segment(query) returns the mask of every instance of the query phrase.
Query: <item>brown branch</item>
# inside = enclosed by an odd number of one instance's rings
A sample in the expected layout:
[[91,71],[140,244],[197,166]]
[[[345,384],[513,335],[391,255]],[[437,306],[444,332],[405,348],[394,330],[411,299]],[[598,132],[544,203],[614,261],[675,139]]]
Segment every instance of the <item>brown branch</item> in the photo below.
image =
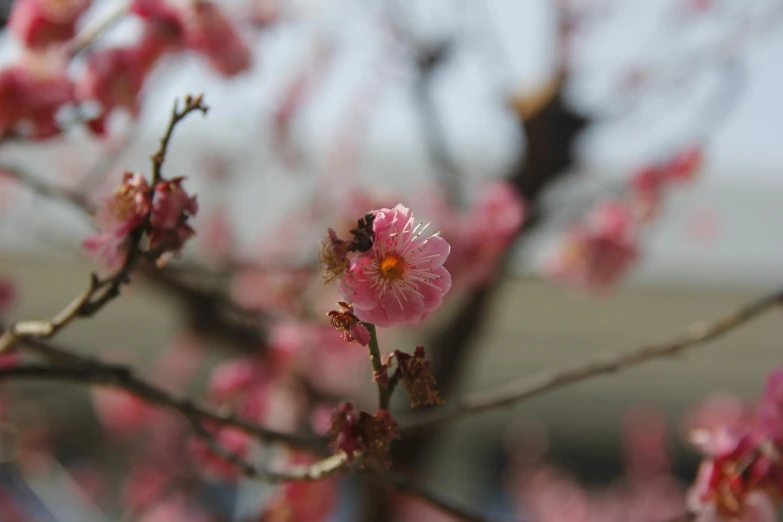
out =
[[[103,363],[68,353],[72,362],[79,361],[78,365],[66,366],[28,365],[0,369],[0,380],[33,380],[64,381],[72,383],[106,385],[121,389],[150,404],[166,408],[179,414],[189,421],[195,433],[210,450],[236,467],[245,476],[274,482],[307,481],[317,481],[337,473],[354,470],[345,453],[333,455],[309,465],[293,467],[284,470],[264,469],[254,465],[220,444],[212,433],[204,427],[204,422],[238,428],[264,442],[278,442],[294,447],[312,449],[319,439],[269,430],[237,418],[217,414],[199,407],[189,401],[175,398],[158,388],[134,376],[133,369],[127,366]],[[441,493],[429,489],[401,475],[387,471],[365,470],[361,474],[370,480],[418,497],[449,514],[470,522],[489,522],[489,520]],[[53,349],[53,353],[59,356],[63,350]],[[50,349],[44,348],[43,353]]]
[[51,360],[60,361],[61,365],[31,365],[0,369],[0,380],[50,380],[109,386],[124,390],[147,403],[179,413],[189,420],[196,418],[201,422],[209,422],[221,426],[237,428],[263,442],[272,443],[282,443],[292,447],[304,449],[320,449],[324,448],[319,437],[294,434],[272,430],[238,417],[217,413],[201,407],[188,400],[177,398],[158,387],[136,376],[131,367],[106,363],[78,355],[69,351],[49,345],[40,341],[25,341],[25,345],[30,347],[32,351]]
[[[151,210],[145,218],[143,223],[131,232],[129,239],[130,246],[122,267],[113,275],[103,279],[92,273],[88,288],[52,319],[33,321],[23,321],[12,324],[0,337],[0,353],[11,348],[20,340],[26,338],[49,339],[76,318],[92,316],[119,295],[120,287],[128,282],[130,272],[141,255],[139,247],[151,217]],[[185,100],[185,107],[180,111],[175,101],[169,125],[165,132],[159,149],[152,157],[153,172],[150,193],[151,198],[156,185],[162,178],[162,168],[173,131],[177,124],[189,114],[197,110],[206,115],[208,109],[203,103],[202,95],[194,97],[188,95]],[[85,208],[78,200],[73,202]]]
[[779,305],[783,300],[783,289],[760,298],[712,322],[704,321],[693,324],[682,333],[669,341],[647,344],[633,350],[607,357],[603,357],[576,364],[559,370],[545,371],[492,390],[478,393],[461,401],[454,401],[450,405],[426,412],[419,416],[414,416],[406,423],[403,419],[401,432],[408,432],[457,419],[462,416],[471,415],[505,406],[540,395],[546,392],[602,375],[617,372],[651,360],[678,355],[688,349],[711,341],[733,330]]
[[32,175],[15,166],[7,165],[0,165],[0,176],[5,176],[28,188],[33,193],[43,197],[64,202],[88,214],[92,214],[95,210],[84,194],[57,187],[43,181],[40,177]]

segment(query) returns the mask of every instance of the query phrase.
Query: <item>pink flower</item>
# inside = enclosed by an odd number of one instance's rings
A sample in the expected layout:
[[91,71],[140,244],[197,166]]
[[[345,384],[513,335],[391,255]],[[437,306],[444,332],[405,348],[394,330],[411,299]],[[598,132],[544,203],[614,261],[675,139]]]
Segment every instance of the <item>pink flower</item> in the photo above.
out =
[[720,513],[714,504],[700,511],[694,522],[775,522],[778,520],[776,515],[777,511],[775,505],[767,494],[759,491],[750,494],[747,498],[745,508],[739,517],[728,518]]
[[169,181],[162,181],[156,184],[154,201],[150,224],[150,249],[160,249],[166,251],[180,251],[186,240],[196,233],[187,223],[188,219],[198,213],[198,205],[195,196],[188,195],[181,186],[184,177],[179,177]]
[[185,29],[185,40],[188,47],[200,53],[206,57],[212,67],[224,76],[234,76],[250,68],[252,56],[249,47],[242,39],[234,25],[227,19],[223,13],[214,3],[205,1],[189,3],[183,12],[182,18]]
[[469,214],[458,216],[452,215],[452,211],[447,208],[441,209],[451,226],[443,233],[452,246],[452,252],[445,266],[453,276],[455,285],[462,284],[472,288],[485,283],[491,279],[501,259],[516,237],[524,222],[526,211],[525,203],[515,188],[503,179],[487,184]]
[[[204,474],[224,480],[233,480],[239,476],[239,471],[236,466],[217,454],[200,439],[193,439],[191,447],[192,455]],[[223,427],[211,430],[218,444],[227,450],[245,459],[250,448],[250,438],[248,434],[234,427]]]
[[0,71],[0,133],[19,131],[35,139],[44,139],[58,134],[60,130],[55,117],[60,108],[74,100],[74,87],[66,72],[66,64],[62,56],[56,53],[40,54],[28,53],[21,61]]
[[112,111],[117,108],[124,108],[134,117],[138,116],[140,109],[139,97],[146,77],[150,69],[150,57],[145,53],[139,52],[144,48],[138,47],[125,47],[104,49],[90,54],[85,73],[77,85],[77,95],[81,101],[92,100],[99,102],[101,106],[101,114],[97,119],[101,124]]
[[783,450],[783,368],[779,368],[770,373],[768,378],[764,390],[758,409],[758,415],[761,429],[767,437],[771,439],[779,449]]
[[76,22],[89,6],[90,0],[18,0],[14,5],[8,24],[11,31],[25,45],[33,48],[45,46],[66,41],[75,36]]
[[450,245],[437,234],[423,240],[419,239],[426,226],[415,224],[412,212],[401,204],[393,208],[373,211],[372,245],[369,250],[357,252],[351,260],[349,270],[337,279],[337,285],[346,300],[352,304],[356,316],[362,321],[382,326],[418,323],[441,304],[444,296],[451,286],[451,275],[443,266],[450,252]]
[[107,431],[118,437],[125,437],[139,432],[148,428],[149,423],[155,414],[155,409],[140,399],[124,391],[106,388],[94,388],[93,393],[93,403],[97,415]]
[[103,205],[97,214],[97,223],[101,232],[84,240],[82,245],[89,254],[106,262],[109,267],[116,268],[124,262],[127,251],[127,244],[128,238],[132,231],[141,225],[153,206],[150,197],[150,189],[142,174],[126,172],[123,177],[123,182],[115,191],[111,197],[105,199]]
[[0,317],[9,310],[16,300],[17,294],[16,287],[10,279],[0,278]]
[[664,178],[673,183],[685,183],[693,180],[700,170],[703,160],[702,149],[698,146],[692,146],[682,150],[671,159],[668,163],[663,166],[661,171]]
[[148,509],[159,501],[167,492],[167,486],[172,482],[173,478],[168,470],[164,471],[164,469],[150,466],[140,466],[133,469],[126,479],[123,485],[121,495],[121,500],[124,508],[131,512],[140,512]]
[[621,201],[607,201],[595,208],[585,224],[578,225],[571,230],[565,244],[550,262],[549,271],[552,276],[576,287],[595,291],[606,290],[615,284],[629,269],[638,257],[637,236],[635,224],[631,210]]

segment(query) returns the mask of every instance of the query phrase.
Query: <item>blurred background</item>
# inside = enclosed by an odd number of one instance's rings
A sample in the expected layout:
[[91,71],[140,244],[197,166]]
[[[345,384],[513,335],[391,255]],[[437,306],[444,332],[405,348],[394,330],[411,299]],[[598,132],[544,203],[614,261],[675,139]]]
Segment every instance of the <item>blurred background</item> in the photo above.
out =
[[[141,267],[122,296],[94,318],[72,324],[55,341],[84,354],[136,364],[143,376],[211,405],[215,374],[229,363],[285,352],[296,360],[285,378],[264,378],[263,407],[254,420],[280,429],[324,431],[322,414],[343,398],[372,409],[374,396],[362,347],[338,348],[324,315],[340,297],[334,285],[322,286],[317,247],[329,227],[345,230],[368,210],[404,203],[452,243],[455,285],[443,308],[415,329],[382,330],[383,351],[425,345],[446,401],[565,364],[667,338],[695,321],[718,317],[779,283],[782,150],[779,137],[783,7],[778,0],[383,0],[227,0],[213,2],[247,50],[247,62],[229,72],[204,48],[175,47],[146,69],[135,109],[85,95],[87,79],[101,71],[92,59],[106,49],[135,47],[158,21],[135,3],[66,64],[78,95],[57,113],[58,132],[43,139],[16,135],[0,144],[0,276],[14,298],[0,313],[4,322],[52,316],[85,287],[90,271],[102,268],[79,245],[95,228],[88,212],[116,187],[124,170],[146,173],[176,97],[203,92],[210,113],[188,118],[175,132],[165,167],[168,178],[184,174],[186,190],[198,196],[199,213],[190,221],[197,234],[165,268]],[[394,444],[394,464],[484,512],[511,520],[666,520],[684,510],[684,490],[694,478],[699,456],[687,443],[688,430],[712,419],[741,415],[757,399],[768,370],[778,363],[779,318],[771,315],[684,356],[581,383],[508,408],[467,418]],[[352,480],[294,493],[243,479],[215,480],[213,462],[193,452],[181,427],[159,435],[132,400],[75,385],[3,383],[0,520],[449,520],[430,509]],[[632,215],[626,257],[569,258],[602,203],[621,200]],[[177,476],[140,501],[132,483],[170,448],[178,440]],[[76,19],[76,34],[83,34],[129,8],[122,1],[93,1]],[[5,67],[31,60],[29,43],[11,28],[1,36]],[[248,454],[262,461],[286,458],[283,449],[252,447]],[[676,181],[644,191],[645,172]],[[106,128],[97,135],[89,125],[97,109]],[[279,508],[286,503],[318,506],[311,512]],[[397,396],[394,409],[404,420],[407,399]],[[88,205],[73,204],[72,194],[83,195]]]

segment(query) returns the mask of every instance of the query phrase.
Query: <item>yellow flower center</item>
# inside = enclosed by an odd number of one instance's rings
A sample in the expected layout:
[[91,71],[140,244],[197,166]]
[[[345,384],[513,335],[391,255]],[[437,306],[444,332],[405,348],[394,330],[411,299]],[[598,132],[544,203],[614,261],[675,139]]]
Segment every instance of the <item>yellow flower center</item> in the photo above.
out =
[[403,277],[405,269],[405,262],[403,258],[394,253],[389,253],[379,262],[379,268],[381,273],[385,278],[392,279],[400,279]]

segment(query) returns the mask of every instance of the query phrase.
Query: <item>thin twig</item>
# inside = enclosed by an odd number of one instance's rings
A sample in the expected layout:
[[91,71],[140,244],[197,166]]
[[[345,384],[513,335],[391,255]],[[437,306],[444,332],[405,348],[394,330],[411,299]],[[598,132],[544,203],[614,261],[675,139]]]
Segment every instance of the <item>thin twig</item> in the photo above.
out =
[[28,188],[32,192],[40,196],[64,202],[88,214],[92,214],[95,210],[84,194],[75,192],[46,183],[41,178],[32,175],[15,166],[7,165],[0,165],[0,177],[5,176]]
[[[364,323],[370,334],[370,340],[368,346],[373,371],[377,373],[384,371],[381,359],[380,351],[375,324]],[[382,384],[379,380],[377,384],[379,403],[379,410],[389,410],[391,395],[392,391],[390,387]]]
[[693,324],[677,337],[665,342],[647,344],[633,350],[608,357],[603,357],[576,364],[562,369],[542,372],[519,380],[495,389],[478,393],[461,401],[453,401],[447,406],[429,411],[421,415],[411,416],[408,421],[402,420],[400,432],[408,432],[505,406],[540,395],[546,392],[602,375],[617,372],[651,360],[678,355],[688,349],[715,339],[756,318],[780,304],[783,300],[783,289],[760,298],[712,322],[704,321]]

